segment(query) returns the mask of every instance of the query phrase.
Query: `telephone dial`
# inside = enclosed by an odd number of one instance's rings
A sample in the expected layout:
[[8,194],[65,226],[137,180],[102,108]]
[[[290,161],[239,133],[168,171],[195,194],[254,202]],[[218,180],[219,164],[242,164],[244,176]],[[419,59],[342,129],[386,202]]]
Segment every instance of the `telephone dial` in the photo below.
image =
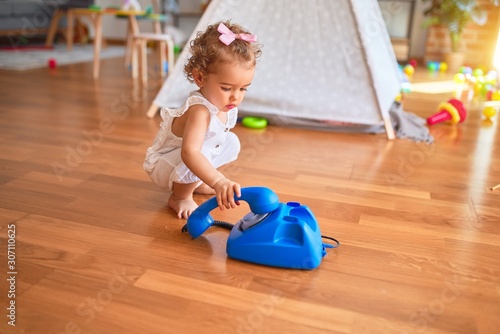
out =
[[[227,255],[232,258],[249,262],[278,267],[301,269],[313,269],[318,267],[326,253],[326,248],[333,248],[338,247],[339,243],[336,239],[330,237],[322,236],[316,218],[308,207],[296,202],[281,203],[273,191],[265,187],[247,187],[241,189],[241,197],[235,197],[236,200],[247,201],[251,211],[234,225],[226,222],[215,221],[209,212],[218,207],[215,196],[200,205],[189,217],[186,224],[182,230],[187,232],[194,238],[200,237],[210,226],[219,226],[230,230],[226,248]],[[323,237],[332,240],[336,243],[336,246],[322,242]]]

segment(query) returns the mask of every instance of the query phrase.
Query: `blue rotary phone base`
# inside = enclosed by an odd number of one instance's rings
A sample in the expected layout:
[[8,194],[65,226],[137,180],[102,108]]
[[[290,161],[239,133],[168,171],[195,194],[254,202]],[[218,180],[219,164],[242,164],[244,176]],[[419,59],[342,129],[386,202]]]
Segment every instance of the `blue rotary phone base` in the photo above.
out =
[[313,269],[318,267],[326,253],[326,248],[334,248],[332,244],[323,243],[321,238],[327,238],[339,243],[335,239],[322,236],[316,219],[308,207],[296,202],[280,203],[276,194],[270,189],[263,187],[249,187],[241,189],[242,196],[235,199],[245,201],[249,204],[251,212],[246,215],[234,225],[222,222],[214,221],[209,212],[217,207],[216,197],[212,198],[200,205],[190,216],[183,230],[187,229],[188,233],[195,239],[211,226],[221,226],[231,229],[228,239],[226,249],[227,255],[231,258],[259,264],[279,267],[299,269]]

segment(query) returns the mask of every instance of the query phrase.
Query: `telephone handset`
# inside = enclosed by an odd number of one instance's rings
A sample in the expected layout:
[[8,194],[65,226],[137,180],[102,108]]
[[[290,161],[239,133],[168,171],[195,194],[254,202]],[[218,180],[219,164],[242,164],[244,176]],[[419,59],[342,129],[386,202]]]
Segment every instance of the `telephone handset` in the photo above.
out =
[[321,238],[328,238],[339,244],[334,238],[322,236],[315,217],[308,207],[296,202],[280,203],[277,195],[270,188],[260,187],[247,187],[241,189],[241,197],[235,197],[236,200],[248,202],[251,211],[234,225],[224,222],[214,221],[209,212],[218,207],[215,196],[199,206],[189,217],[186,225],[183,230],[187,230],[192,237],[196,238],[202,234],[211,226],[219,226],[229,228],[231,231],[228,238],[226,251],[229,257],[250,262],[273,266],[300,269],[315,269],[326,254],[326,248],[335,248],[330,244],[323,243]]
[[[246,201],[250,207],[251,211],[256,214],[264,214],[276,210],[280,203],[277,195],[273,191],[268,188],[260,187],[246,187],[241,189],[241,197],[235,197],[236,200],[242,201]],[[218,207],[216,197],[213,197],[202,204],[189,216],[187,223],[187,232],[194,238],[196,238],[206,231],[209,227],[213,225],[215,219],[208,213]]]

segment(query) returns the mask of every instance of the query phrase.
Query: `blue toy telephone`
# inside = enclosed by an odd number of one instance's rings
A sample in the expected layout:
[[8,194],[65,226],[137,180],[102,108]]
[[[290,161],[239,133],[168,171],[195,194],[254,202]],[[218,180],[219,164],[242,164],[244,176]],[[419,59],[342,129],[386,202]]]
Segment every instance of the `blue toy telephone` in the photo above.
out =
[[[215,196],[199,206],[189,217],[182,231],[186,231],[195,239],[212,226],[224,227],[231,230],[228,238],[226,250],[228,256],[235,259],[271,266],[300,269],[313,269],[318,267],[326,253],[326,248],[333,248],[339,245],[338,241],[334,238],[322,236],[315,217],[308,207],[296,202],[280,203],[277,195],[270,189],[263,187],[247,187],[241,189],[241,196],[234,199],[246,201],[249,205],[251,212],[246,215],[234,225],[224,222],[214,221],[209,212],[218,207]],[[336,246],[322,242],[322,238],[327,238],[336,242]]]

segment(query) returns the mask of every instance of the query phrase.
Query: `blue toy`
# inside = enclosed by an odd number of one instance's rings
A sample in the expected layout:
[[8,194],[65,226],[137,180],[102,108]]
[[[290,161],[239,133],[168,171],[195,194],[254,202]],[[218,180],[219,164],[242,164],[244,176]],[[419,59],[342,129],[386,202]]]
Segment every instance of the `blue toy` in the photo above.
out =
[[[271,266],[299,269],[313,269],[318,267],[326,253],[326,248],[338,247],[339,243],[334,238],[322,236],[315,217],[308,207],[296,202],[280,203],[277,195],[270,189],[263,187],[249,187],[241,189],[241,197],[234,199],[246,201],[249,205],[251,212],[246,215],[234,225],[224,222],[214,221],[209,212],[218,207],[215,196],[198,207],[190,216],[183,230],[188,232],[194,239],[202,234],[211,226],[223,227],[231,230],[228,238],[226,250],[228,256],[235,259]],[[322,242],[322,238],[327,238],[336,242],[336,246]]]

